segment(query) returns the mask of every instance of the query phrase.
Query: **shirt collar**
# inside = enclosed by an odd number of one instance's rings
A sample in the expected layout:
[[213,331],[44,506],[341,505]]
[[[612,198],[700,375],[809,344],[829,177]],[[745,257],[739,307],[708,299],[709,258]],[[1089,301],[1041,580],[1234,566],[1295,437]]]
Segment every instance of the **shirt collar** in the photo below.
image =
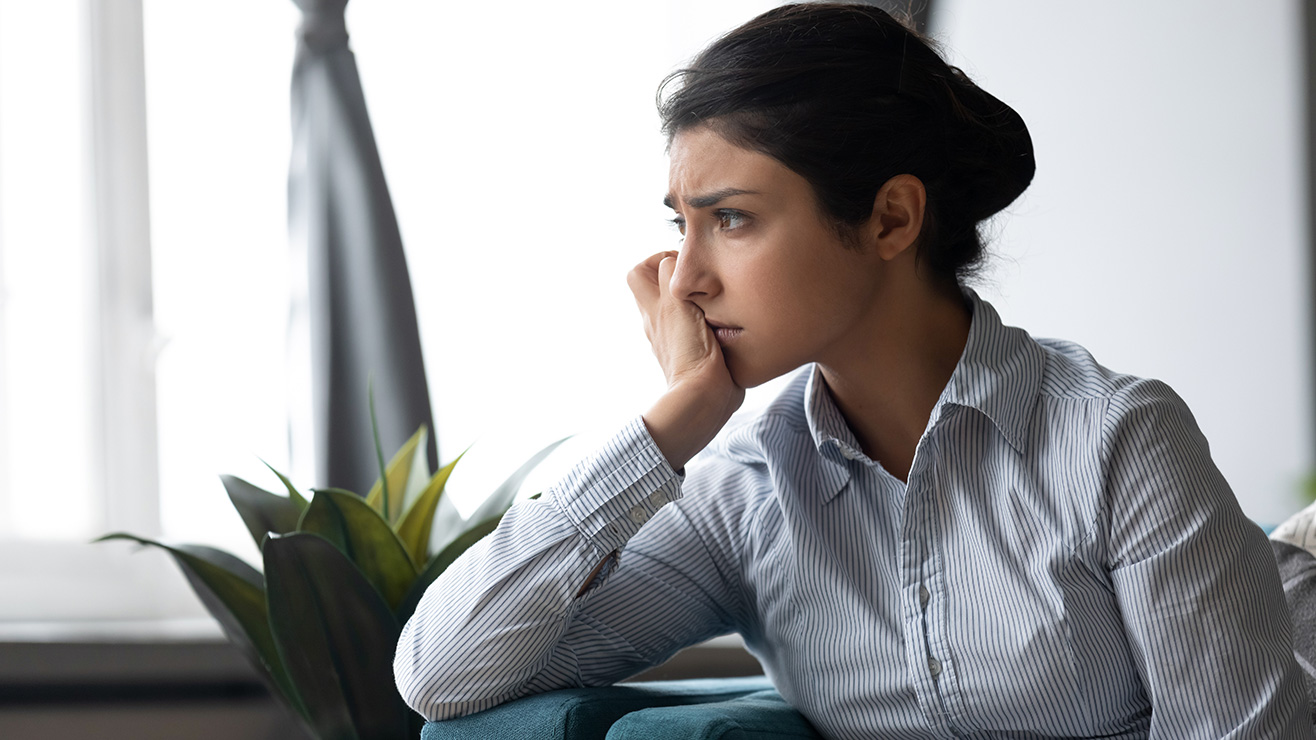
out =
[[[958,363],[931,414],[928,429],[932,429],[951,405],[975,409],[987,416],[1016,451],[1022,453],[1026,444],[1029,421],[1041,385],[1045,362],[1045,352],[1024,330],[1003,325],[995,309],[972,290],[965,288],[963,292],[972,310],[971,326],[965,348]],[[870,463],[834,402],[819,367],[814,365],[805,392],[806,419],[816,447],[823,457],[842,465],[848,459]]]
[[964,289],[965,296],[970,301],[974,314],[966,347],[933,415],[934,420],[945,405],[952,404],[976,409],[988,417],[1017,452],[1024,453],[1033,410],[1042,384],[1046,361],[1045,350],[1022,329],[1003,325],[995,309],[970,289]]

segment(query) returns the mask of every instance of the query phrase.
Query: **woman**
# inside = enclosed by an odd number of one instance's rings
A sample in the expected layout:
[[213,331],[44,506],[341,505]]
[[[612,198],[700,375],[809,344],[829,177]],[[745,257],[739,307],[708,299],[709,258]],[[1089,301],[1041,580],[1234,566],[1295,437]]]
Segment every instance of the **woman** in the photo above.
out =
[[[977,225],[1013,201],[1031,181],[1034,165],[1028,130],[1016,113],[949,66],[920,38],[872,6],[809,4],[776,8],[721,38],[666,84],[659,103],[672,159],[667,201],[684,238],[682,249],[646,259],[628,277],[669,388],[651,408],[538,500],[519,504],[436,582],[403,632],[395,662],[399,688],[412,706],[430,718],[457,716],[550,688],[614,683],[710,636],[739,631],[784,697],[829,737],[1311,737],[1311,724],[1273,559],[1263,534],[1243,516],[1183,401],[1162,383],[1109,372],[1080,347],[1003,326],[993,308],[962,285],[983,257]],[[748,388],[798,368],[799,372],[767,410],[729,422]]]

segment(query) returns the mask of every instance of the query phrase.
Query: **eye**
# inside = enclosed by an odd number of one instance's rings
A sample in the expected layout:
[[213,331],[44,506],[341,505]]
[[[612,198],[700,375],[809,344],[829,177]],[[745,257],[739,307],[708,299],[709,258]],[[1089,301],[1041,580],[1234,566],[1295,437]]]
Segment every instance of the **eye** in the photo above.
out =
[[727,209],[718,209],[714,214],[718,221],[718,225],[721,230],[727,231],[742,228],[747,222],[747,216],[743,213],[735,210]]
[[686,227],[686,222],[684,218],[680,216],[669,219],[669,223],[683,236],[685,235]]

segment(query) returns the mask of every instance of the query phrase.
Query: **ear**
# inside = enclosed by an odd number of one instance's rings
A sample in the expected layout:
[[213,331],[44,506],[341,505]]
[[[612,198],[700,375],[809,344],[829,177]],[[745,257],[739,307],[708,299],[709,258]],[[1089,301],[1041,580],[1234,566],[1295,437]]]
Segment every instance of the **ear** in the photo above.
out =
[[926,204],[926,191],[922,182],[914,175],[903,174],[890,178],[879,190],[874,201],[873,211],[869,223],[869,233],[870,243],[875,245],[877,253],[883,260],[891,260],[909,251],[915,243],[921,231]]

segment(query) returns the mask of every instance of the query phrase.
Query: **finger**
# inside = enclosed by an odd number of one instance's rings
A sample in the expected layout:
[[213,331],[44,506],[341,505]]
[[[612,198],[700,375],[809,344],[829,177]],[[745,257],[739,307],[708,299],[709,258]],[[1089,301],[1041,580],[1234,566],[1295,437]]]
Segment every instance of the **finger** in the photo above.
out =
[[660,299],[660,294],[658,289],[656,272],[651,276],[643,270],[643,266],[637,266],[627,276],[627,283],[641,312],[647,314],[653,310]]
[[[652,255],[634,267],[628,274],[628,284],[635,280],[646,281],[656,286],[658,281],[658,266],[662,259],[668,256],[676,256],[675,252],[668,251]],[[635,287],[632,283],[633,291]]]
[[658,280],[658,268],[661,260],[667,257],[676,257],[676,252],[667,251],[652,255],[635,267],[635,271],[647,277],[656,284]]
[[672,250],[667,250],[655,254],[646,259],[644,263],[652,266],[655,270],[662,259],[670,257],[674,258],[678,256],[679,252]]
[[657,284],[660,297],[664,299],[670,297],[670,284],[676,265],[677,259],[673,256],[664,256],[660,261],[658,267],[658,277]]

